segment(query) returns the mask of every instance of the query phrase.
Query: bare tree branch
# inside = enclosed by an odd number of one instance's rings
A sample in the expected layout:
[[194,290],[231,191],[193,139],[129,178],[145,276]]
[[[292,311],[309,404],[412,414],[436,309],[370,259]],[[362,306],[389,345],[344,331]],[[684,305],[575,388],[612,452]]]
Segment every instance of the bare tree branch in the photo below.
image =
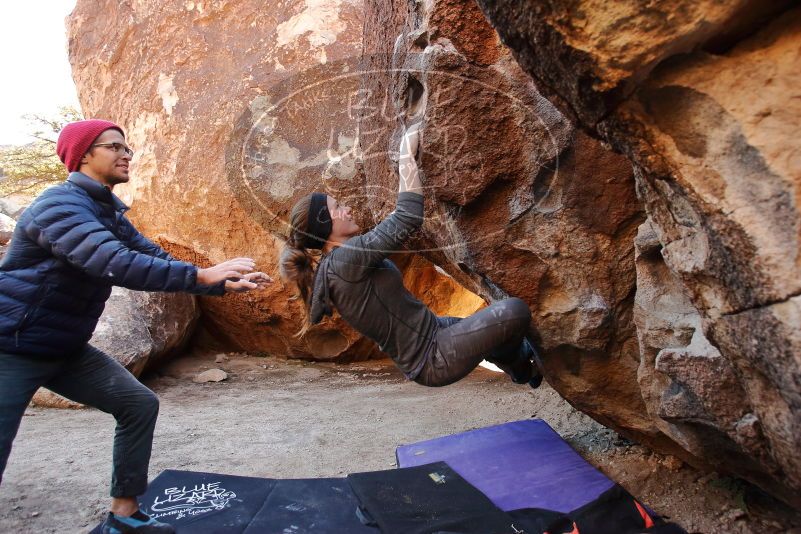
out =
[[25,145],[8,147],[0,151],[0,194],[5,195],[29,192],[36,194],[47,186],[60,182],[66,177],[67,172],[55,153],[56,137],[65,124],[82,118],[79,111],[70,107],[61,107],[57,116],[47,117],[33,114],[23,116],[31,125],[33,141]]

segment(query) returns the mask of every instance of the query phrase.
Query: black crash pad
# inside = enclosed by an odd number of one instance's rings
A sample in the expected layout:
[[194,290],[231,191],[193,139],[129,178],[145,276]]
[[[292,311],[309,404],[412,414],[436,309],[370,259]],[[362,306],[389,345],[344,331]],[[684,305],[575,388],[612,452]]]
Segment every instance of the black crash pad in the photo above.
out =
[[[312,479],[280,480],[175,470],[165,470],[151,482],[145,494],[139,497],[140,507],[149,515],[174,526],[179,534],[284,534],[288,532],[295,534],[378,534],[378,530],[361,524],[356,513],[358,503],[345,479]],[[99,526],[91,534],[100,534]]]
[[473,534],[512,534],[519,533],[512,518],[492,503],[486,496],[465,480],[444,462],[437,462],[431,464],[385,471],[368,472],[348,475],[347,479],[360,502],[360,510],[365,519],[379,526],[383,534],[423,534],[446,533]]

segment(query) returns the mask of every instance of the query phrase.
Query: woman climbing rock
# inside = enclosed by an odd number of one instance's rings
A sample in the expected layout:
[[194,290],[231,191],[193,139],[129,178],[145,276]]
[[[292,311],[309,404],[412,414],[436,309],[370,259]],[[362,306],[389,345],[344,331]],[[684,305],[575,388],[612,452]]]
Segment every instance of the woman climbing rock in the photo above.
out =
[[[305,315],[301,335],[335,309],[354,329],[378,343],[380,349],[391,357],[408,378],[426,386],[444,386],[458,381],[469,373],[484,359],[494,363],[511,376],[514,382],[538,387],[543,379],[534,363],[535,351],[525,336],[531,320],[530,310],[525,302],[517,298],[510,298],[496,302],[466,318],[438,317],[404,288],[401,272],[386,256],[399,250],[410,234],[422,225],[424,199],[416,160],[419,132],[417,124],[407,130],[401,143],[399,166],[399,193],[395,211],[372,230],[361,235],[359,226],[353,221],[350,208],[324,193],[313,193],[300,199],[291,210],[289,234],[280,259],[280,273],[283,279],[294,284],[304,304]],[[316,262],[309,250],[320,249],[323,255]]]

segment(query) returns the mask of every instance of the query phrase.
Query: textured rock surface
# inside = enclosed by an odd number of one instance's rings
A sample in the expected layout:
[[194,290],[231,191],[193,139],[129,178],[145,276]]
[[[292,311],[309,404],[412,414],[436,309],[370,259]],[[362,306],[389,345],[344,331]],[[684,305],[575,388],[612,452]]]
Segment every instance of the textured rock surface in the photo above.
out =
[[0,213],[9,217],[15,220],[21,214],[24,209],[30,202],[30,198],[18,195],[9,196],[0,198]]
[[[139,376],[143,371],[156,367],[185,348],[193,332],[200,314],[195,297],[188,294],[135,292],[115,286],[90,342],[94,346],[112,356],[135,376]],[[63,408],[79,406],[45,389],[40,389],[32,401],[37,405]]]
[[11,239],[16,223],[14,219],[0,212],[0,245],[7,245]]
[[640,349],[640,382],[650,418],[697,463],[711,464],[749,479],[801,507],[801,465],[796,452],[801,444],[801,359],[797,337],[801,324],[796,302],[801,288],[800,223],[798,210],[801,181],[801,88],[801,11],[785,9],[791,2],[656,2],[645,9],[639,2],[491,2],[479,0],[487,15],[540,90],[589,134],[606,140],[631,160],[636,172],[638,193],[650,221],[638,233],[636,319]]
[[115,288],[90,342],[98,348],[111,354],[135,375],[139,375],[143,371],[157,367],[162,361],[184,348],[191,337],[200,312],[194,296],[186,294],[151,293],[131,291],[121,288]]
[[407,256],[392,258],[404,273],[404,285],[414,294],[420,295],[421,299],[439,316],[466,317],[485,306],[484,300],[477,295],[467,290],[459,284],[444,271],[417,255],[405,255]]

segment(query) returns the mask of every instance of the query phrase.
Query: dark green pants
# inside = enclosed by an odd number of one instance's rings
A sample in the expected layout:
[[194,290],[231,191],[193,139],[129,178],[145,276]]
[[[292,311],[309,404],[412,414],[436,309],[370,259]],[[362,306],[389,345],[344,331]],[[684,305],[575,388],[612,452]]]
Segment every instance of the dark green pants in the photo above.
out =
[[146,488],[153,433],[158,413],[159,403],[157,396],[141,383],[114,359],[88,344],[79,354],[63,359],[44,359],[0,352],[0,481],[11,451],[11,447],[26,408],[37,389],[43,386],[69,399],[114,415],[117,423],[113,451],[113,464],[111,490],[111,497],[131,497],[143,494]]
[[442,317],[438,319],[439,326],[431,352],[419,375],[414,380],[422,385],[431,386],[444,386],[456,382],[471,372],[483,359],[509,361],[516,357],[531,320],[531,314],[527,304],[519,298],[509,298],[497,302],[463,319],[448,317]]

